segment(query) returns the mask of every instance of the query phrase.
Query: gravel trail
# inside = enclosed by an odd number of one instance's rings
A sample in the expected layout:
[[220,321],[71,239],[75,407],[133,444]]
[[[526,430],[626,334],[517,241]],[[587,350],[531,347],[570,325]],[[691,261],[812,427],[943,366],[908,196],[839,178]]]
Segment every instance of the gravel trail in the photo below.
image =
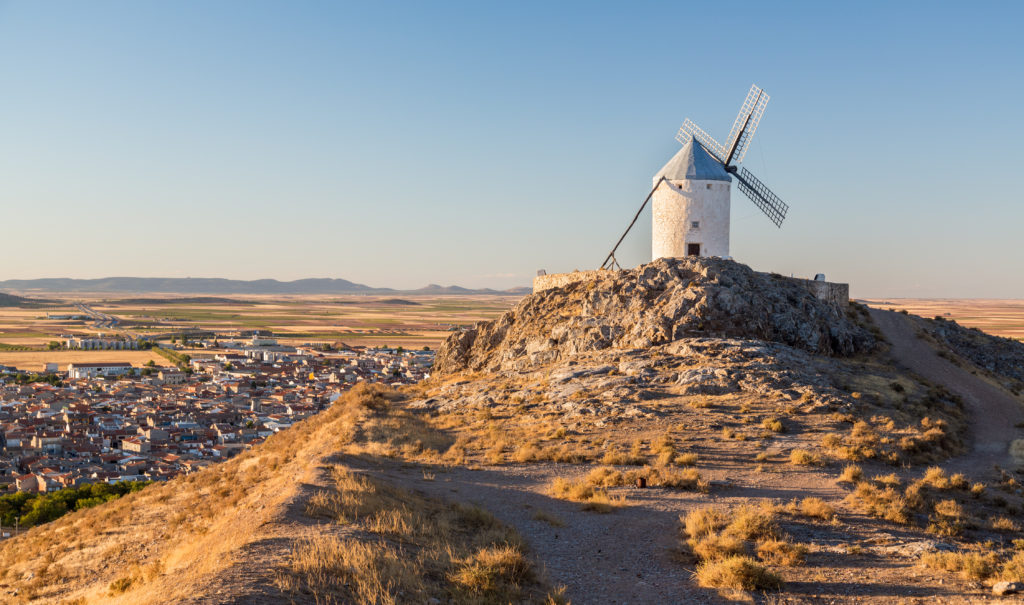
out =
[[871,308],[870,315],[891,344],[891,355],[895,361],[928,380],[941,385],[962,398],[969,414],[972,452],[950,462],[954,465],[968,467],[995,464],[1013,466],[1015,462],[1010,454],[1010,445],[1014,440],[1024,437],[1021,430],[1014,425],[1024,422],[1024,408],[1018,400],[998,387],[940,357],[928,343],[918,338],[909,320],[900,313]]

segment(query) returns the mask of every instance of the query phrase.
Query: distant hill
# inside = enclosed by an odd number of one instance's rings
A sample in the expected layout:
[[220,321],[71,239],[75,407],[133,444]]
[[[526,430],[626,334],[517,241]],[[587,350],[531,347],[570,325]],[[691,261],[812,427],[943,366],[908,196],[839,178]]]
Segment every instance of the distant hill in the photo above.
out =
[[0,307],[32,307],[41,305],[49,302],[49,301],[38,299],[32,299],[0,292]]
[[529,293],[529,287],[503,291],[488,289],[476,290],[453,286],[432,285],[416,290],[405,291],[388,288],[376,288],[342,279],[324,278],[313,278],[290,281],[279,281],[274,279],[240,280],[217,278],[165,278],[109,277],[96,279],[53,278],[35,279],[16,279],[0,281],[0,288],[21,291],[68,292],[100,292],[123,293],[161,292],[220,295],[255,294],[445,294],[474,294],[515,295]]
[[239,299],[207,296],[196,296],[194,297],[152,298],[129,298],[105,300],[106,303],[132,305],[157,304],[157,305],[172,304],[257,304],[252,301]]

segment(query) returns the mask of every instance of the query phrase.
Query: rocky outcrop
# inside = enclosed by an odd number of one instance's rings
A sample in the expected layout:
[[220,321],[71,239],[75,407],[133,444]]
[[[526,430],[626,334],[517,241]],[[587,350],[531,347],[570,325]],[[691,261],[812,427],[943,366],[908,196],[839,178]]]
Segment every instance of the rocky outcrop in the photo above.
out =
[[[601,272],[596,279],[573,283],[527,296],[517,306],[499,318],[453,335],[442,345],[435,363],[435,372],[441,374],[467,370],[523,369],[568,358],[585,352],[609,349],[644,349],[678,340],[699,337],[750,339],[782,343],[814,354],[849,355],[868,350],[874,346],[873,336],[836,307],[819,300],[798,284],[785,278],[756,272],[744,265],[728,260],[690,257],[682,259],[660,259],[632,270]],[[726,381],[717,387],[731,388]]]

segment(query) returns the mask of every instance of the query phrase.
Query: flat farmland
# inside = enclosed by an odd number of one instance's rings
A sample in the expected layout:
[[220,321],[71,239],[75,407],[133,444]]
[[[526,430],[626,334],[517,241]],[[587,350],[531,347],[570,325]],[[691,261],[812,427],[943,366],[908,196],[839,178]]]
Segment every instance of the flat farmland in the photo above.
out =
[[[162,358],[145,351],[46,351],[47,344],[68,335],[84,337],[109,336],[139,336],[168,339],[174,334],[198,330],[216,333],[222,339],[250,330],[269,330],[283,344],[321,343],[415,348],[438,347],[453,330],[496,317],[518,302],[518,296],[457,295],[384,297],[380,296],[281,296],[191,297],[182,295],[150,294],[116,298],[107,295],[49,295],[50,300],[62,301],[42,309],[0,308],[0,365],[9,365],[29,370],[41,369],[46,362],[69,363],[73,361],[131,361],[138,364],[154,359],[159,363],[167,363]],[[82,313],[71,302],[82,302],[98,312],[116,317],[120,322],[116,328],[97,329],[87,320],[48,319],[46,315],[78,315]]]
[[168,365],[167,359],[152,351],[145,350],[135,351],[130,350],[94,351],[60,350],[49,351],[43,350],[31,350],[29,351],[0,351],[0,365],[12,366],[23,370],[37,372],[44,370],[47,363],[57,363],[61,371],[66,370],[69,363],[128,362],[135,366],[142,366],[151,360],[158,365]]
[[871,306],[884,309],[905,310],[910,313],[930,318],[941,316],[947,319],[951,319],[964,326],[977,328],[989,334],[1024,340],[1024,300],[988,299],[869,299],[862,301]]

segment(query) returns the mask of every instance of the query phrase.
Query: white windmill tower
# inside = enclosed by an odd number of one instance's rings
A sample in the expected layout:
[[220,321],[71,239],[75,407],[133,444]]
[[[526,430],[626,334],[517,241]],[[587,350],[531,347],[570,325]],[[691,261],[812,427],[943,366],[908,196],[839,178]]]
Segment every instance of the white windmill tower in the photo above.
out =
[[753,84],[738,114],[725,146],[721,145],[689,119],[685,120],[676,137],[684,146],[655,176],[653,188],[627,229],[601,267],[610,268],[618,265],[614,253],[649,201],[653,200],[652,225],[652,258],[692,256],[729,256],[730,195],[732,177],[736,178],[739,189],[780,228],[789,207],[748,170],[736,166],[743,158],[769,99],[768,94]]

